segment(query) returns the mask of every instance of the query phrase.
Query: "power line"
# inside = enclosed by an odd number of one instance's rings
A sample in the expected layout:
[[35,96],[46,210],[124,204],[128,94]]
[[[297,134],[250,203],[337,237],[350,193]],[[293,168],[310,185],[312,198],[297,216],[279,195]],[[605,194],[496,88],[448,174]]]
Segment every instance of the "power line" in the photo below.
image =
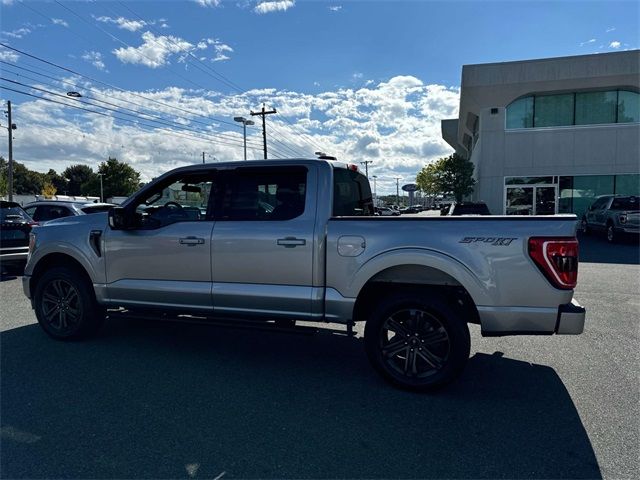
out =
[[[157,130],[166,132],[170,135],[203,141],[209,141],[209,139],[204,138],[191,134],[178,132],[159,127],[135,120],[120,117],[110,114],[63,102],[45,97],[32,94],[4,86],[1,86],[2,89],[14,92],[23,95],[35,98],[53,103],[62,105],[67,107],[74,108],[87,112],[131,123],[137,126],[142,125]],[[217,142],[222,145],[237,147],[237,145],[224,142]],[[259,149],[251,147],[254,151]]]
[[[159,115],[151,114],[132,109],[110,102],[92,97],[87,95],[82,96],[93,100],[97,102],[116,107],[118,111],[123,110],[133,112],[131,115],[148,120],[154,121],[174,127],[209,135],[212,137],[218,137],[235,142],[242,142],[242,140],[227,134],[217,132],[203,131],[192,128],[188,128],[184,125],[171,120]],[[54,80],[77,88],[77,85],[67,81],[19,67],[16,67]],[[58,87],[51,83],[40,80],[21,74],[15,72],[9,71],[15,75],[56,88]],[[31,85],[24,84],[7,79],[7,81],[38,90],[38,88]],[[63,95],[44,90],[48,93],[50,93],[67,98]],[[131,102],[133,104],[146,109],[144,106]],[[107,108],[100,105],[90,104],[102,108]],[[208,126],[205,122],[197,122]],[[0,60],[0,63],[8,63]],[[145,118],[140,115],[152,118]],[[82,103],[88,103],[79,100]],[[7,65],[14,67],[12,64]],[[152,120],[154,118],[160,120]],[[250,143],[254,144],[252,140]]]

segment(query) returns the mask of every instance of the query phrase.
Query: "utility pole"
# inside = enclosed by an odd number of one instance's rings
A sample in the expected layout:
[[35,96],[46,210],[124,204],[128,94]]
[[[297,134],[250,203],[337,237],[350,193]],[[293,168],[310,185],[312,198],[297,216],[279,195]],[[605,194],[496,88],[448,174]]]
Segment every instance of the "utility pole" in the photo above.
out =
[[377,195],[377,177],[376,175],[372,175],[372,176],[374,183],[374,195],[373,193],[374,199],[374,206],[376,207],[378,206]]
[[202,155],[202,162],[204,165],[205,161],[205,153],[203,150]]
[[399,205],[399,180],[402,178],[400,177],[395,177],[396,181],[396,185],[397,189],[396,194],[396,205],[400,206]]
[[250,111],[250,116],[261,116],[262,118],[263,141],[264,155],[264,159],[267,159],[267,147],[266,130],[266,126],[265,117],[269,114],[274,114],[278,112],[274,109],[267,111],[265,110],[265,106],[264,102],[262,108],[260,112],[256,112]]
[[367,160],[365,161],[359,162],[364,165],[365,165],[365,172],[367,179],[368,177],[368,165],[374,162],[371,160]]
[[98,173],[98,174],[100,178],[100,202],[102,203],[104,202],[103,187],[103,173]]
[[6,111],[8,118],[8,181],[8,200],[13,202],[13,154],[12,135],[13,131],[17,128],[15,124],[12,123],[11,101],[7,101],[7,111]]

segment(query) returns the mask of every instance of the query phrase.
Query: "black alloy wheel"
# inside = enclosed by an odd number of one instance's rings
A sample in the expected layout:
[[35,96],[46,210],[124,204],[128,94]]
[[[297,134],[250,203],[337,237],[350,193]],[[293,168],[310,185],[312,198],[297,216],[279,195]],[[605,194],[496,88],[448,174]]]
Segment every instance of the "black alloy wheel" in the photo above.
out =
[[75,268],[55,267],[49,270],[38,280],[34,294],[34,304],[36,316],[40,325],[47,334],[56,339],[63,340],[74,340],[84,338],[97,332],[105,318],[105,310],[97,303],[93,289],[84,273]]
[[42,295],[42,312],[45,320],[51,329],[62,335],[68,335],[76,329],[82,317],[82,304],[81,304],[78,291],[74,285],[62,279],[57,279],[48,283],[44,288]]
[[381,301],[365,325],[365,346],[369,359],[373,366],[385,379],[402,388],[415,391],[428,391],[450,382],[460,374],[469,356],[470,346],[469,330],[460,312],[439,298],[426,296],[419,293],[396,293]]

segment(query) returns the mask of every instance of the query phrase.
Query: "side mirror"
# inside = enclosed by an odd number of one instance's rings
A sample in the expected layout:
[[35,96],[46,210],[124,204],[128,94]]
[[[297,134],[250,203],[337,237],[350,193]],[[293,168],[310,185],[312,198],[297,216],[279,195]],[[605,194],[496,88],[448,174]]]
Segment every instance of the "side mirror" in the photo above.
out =
[[115,230],[124,230],[128,229],[132,227],[132,219],[128,212],[125,208],[121,207],[114,207],[109,210],[108,215],[108,219],[110,227]]

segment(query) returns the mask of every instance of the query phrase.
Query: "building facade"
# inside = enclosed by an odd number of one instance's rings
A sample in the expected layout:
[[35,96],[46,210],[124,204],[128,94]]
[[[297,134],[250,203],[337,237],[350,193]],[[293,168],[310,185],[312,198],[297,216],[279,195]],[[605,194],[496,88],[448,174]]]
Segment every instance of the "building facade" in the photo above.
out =
[[492,214],[536,214],[575,213],[580,217],[597,196],[616,193],[640,195],[640,50],[622,52],[513,62],[463,66],[459,118],[441,121],[443,138],[461,155],[471,160],[475,167],[474,173],[477,183],[472,199],[486,202]]

